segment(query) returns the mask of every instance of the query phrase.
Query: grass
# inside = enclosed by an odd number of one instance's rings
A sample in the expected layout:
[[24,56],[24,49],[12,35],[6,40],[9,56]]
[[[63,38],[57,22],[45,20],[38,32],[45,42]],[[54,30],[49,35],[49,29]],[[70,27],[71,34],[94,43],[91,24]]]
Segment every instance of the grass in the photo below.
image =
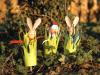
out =
[[[2,64],[4,65],[0,66],[0,73],[7,74],[29,74],[44,74],[42,73],[48,74],[50,73],[51,75],[56,74],[74,74],[72,73],[81,74],[86,73],[86,74],[90,73],[89,74],[93,73],[94,74],[99,74],[100,58],[99,59],[100,55],[100,44],[99,33],[100,31],[98,30],[99,26],[99,24],[96,24],[92,23],[91,26],[88,22],[87,24],[80,24],[80,25],[82,29],[81,38],[82,36],[81,44],[76,53],[69,54],[65,56],[64,64],[63,62],[63,57],[60,56],[62,56],[63,52],[63,48],[62,46],[63,41],[60,40],[61,43],[60,44],[58,47],[58,52],[56,56],[55,55],[55,59],[53,56],[49,57],[44,57],[43,54],[43,47],[38,47],[38,65],[35,67],[33,69],[31,73],[29,72],[28,68],[25,67],[23,61],[23,51],[21,47],[21,44],[9,44],[9,37],[12,37],[17,36],[13,33],[11,34],[15,36],[8,35],[12,33],[11,32],[6,34],[3,34],[3,32],[0,36],[0,39],[3,39],[0,42],[0,64],[4,63]],[[40,39],[38,39],[38,45],[42,45]],[[62,61],[58,61],[59,57],[60,58],[62,59]],[[0,27],[2,27],[4,29],[6,28],[1,26]],[[60,52],[61,50],[61,53],[58,53]],[[15,33],[17,33],[16,31]],[[8,41],[5,41],[6,40]]]

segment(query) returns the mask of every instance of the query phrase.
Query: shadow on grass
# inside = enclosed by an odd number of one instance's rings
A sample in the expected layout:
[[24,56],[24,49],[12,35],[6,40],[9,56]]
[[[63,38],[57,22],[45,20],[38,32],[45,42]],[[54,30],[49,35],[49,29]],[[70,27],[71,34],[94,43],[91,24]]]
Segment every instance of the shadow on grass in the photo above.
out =
[[98,25],[95,23],[87,23],[87,27],[89,27],[89,29],[86,29],[86,35],[87,33],[90,37],[91,36],[100,41],[100,33],[92,30],[94,26],[95,27]]

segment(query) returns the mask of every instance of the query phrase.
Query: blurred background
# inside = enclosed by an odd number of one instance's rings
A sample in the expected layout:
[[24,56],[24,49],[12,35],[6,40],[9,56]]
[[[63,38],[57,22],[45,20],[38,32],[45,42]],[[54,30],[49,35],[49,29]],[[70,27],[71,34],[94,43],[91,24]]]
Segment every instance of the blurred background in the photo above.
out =
[[[83,0],[85,1],[79,0],[62,0],[64,1],[60,0],[49,0],[51,1],[47,0],[6,0],[8,1],[4,0],[1,0],[0,3],[0,23],[4,21],[7,16],[8,11],[13,14],[16,14],[14,13],[18,14],[20,10],[21,11],[22,11],[21,9],[25,4],[25,2],[29,4],[32,9],[33,7],[34,12],[38,13],[39,14],[46,14],[47,12],[51,12],[56,13],[55,17],[56,15],[57,17],[57,12],[59,12],[59,14],[64,12],[65,13],[69,12],[74,15],[78,15],[80,18],[80,22],[95,22],[100,21],[100,0]],[[52,7],[52,11],[51,9]]]

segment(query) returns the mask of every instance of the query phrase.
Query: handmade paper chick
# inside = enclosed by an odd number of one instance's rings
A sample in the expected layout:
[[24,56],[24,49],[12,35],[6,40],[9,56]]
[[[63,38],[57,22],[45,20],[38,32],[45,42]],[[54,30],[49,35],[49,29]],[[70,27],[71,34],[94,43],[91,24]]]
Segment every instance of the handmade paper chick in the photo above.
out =
[[51,38],[55,37],[58,33],[59,32],[59,28],[57,22],[53,21],[53,24],[50,28],[50,29],[49,33]]
[[56,54],[57,52],[58,45],[60,37],[60,29],[57,23],[58,22],[53,21],[53,23],[49,30],[49,33],[48,38],[42,43],[45,43],[45,54],[48,55]]

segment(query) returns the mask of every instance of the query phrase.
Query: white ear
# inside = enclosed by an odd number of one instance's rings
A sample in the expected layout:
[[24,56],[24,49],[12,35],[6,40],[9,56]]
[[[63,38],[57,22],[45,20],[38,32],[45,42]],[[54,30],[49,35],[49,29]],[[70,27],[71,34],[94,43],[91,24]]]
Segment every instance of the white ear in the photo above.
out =
[[68,16],[65,16],[65,22],[66,22],[68,27],[70,28],[72,25],[71,26],[71,21]]
[[32,22],[30,18],[28,16],[27,19],[27,24],[30,30],[32,30]]
[[73,26],[75,27],[78,23],[79,22],[79,18],[80,17],[76,16],[73,22]]
[[41,18],[38,18],[35,22],[33,28],[34,29],[35,29],[39,26],[41,22]]

